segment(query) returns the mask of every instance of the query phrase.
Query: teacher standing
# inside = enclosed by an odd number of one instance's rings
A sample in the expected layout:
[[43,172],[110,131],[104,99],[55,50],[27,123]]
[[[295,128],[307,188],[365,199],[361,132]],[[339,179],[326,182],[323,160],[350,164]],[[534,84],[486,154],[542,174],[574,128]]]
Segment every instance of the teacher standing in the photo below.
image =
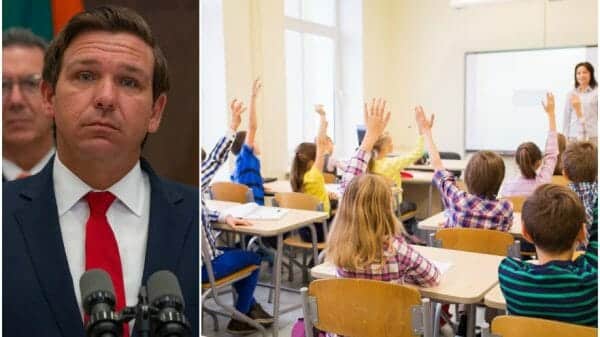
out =
[[565,136],[571,141],[585,140],[590,141],[597,145],[598,102],[597,83],[594,76],[594,67],[588,62],[583,62],[575,65],[575,88],[568,94],[565,106],[563,127]]

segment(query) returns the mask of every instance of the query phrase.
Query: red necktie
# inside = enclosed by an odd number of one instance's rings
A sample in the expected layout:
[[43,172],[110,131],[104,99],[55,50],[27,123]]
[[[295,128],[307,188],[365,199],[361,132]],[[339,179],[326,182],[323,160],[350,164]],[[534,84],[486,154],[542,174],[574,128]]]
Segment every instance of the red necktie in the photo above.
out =
[[31,174],[29,172],[25,171],[21,172],[16,178],[16,180],[22,179],[31,176]]
[[[90,214],[86,226],[85,248],[86,264],[85,269],[101,268],[107,272],[111,277],[114,286],[116,299],[116,305],[115,309],[119,311],[123,309],[126,303],[125,298],[124,284],[121,260],[116,239],[105,214],[116,197],[110,192],[89,192],[85,197],[89,206]],[[129,337],[129,332],[128,325],[124,323],[123,337]]]

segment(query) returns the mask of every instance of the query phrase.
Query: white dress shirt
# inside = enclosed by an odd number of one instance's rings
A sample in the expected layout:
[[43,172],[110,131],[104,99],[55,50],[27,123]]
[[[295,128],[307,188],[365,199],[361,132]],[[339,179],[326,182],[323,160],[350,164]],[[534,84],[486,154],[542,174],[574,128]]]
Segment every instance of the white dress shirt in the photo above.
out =
[[[108,189],[116,198],[107,211],[107,218],[110,226],[116,238],[121,259],[124,282],[126,305],[131,306],[136,304],[143,274],[147,241],[150,210],[150,195],[151,190],[148,176],[141,169],[139,161],[124,177]],[[79,279],[85,271],[85,231],[89,213],[88,202],[83,198],[87,193],[94,190],[80,179],[62,163],[57,155],[54,161],[53,180],[61,233],[78,304],[83,315],[81,296],[79,292]]]
[[12,181],[16,179],[20,174],[26,171],[31,175],[37,174],[43,169],[50,159],[56,150],[53,147],[38,163],[33,166],[31,170],[27,171],[18,166],[17,164],[5,158],[2,158],[2,173],[4,177],[7,181]]

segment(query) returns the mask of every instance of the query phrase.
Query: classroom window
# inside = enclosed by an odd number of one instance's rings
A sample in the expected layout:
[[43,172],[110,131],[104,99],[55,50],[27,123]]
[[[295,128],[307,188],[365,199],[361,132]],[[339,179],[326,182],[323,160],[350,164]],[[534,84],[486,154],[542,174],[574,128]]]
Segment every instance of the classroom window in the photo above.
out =
[[[225,70],[225,61],[222,0],[206,0],[200,2],[201,6],[201,49],[200,63],[201,83],[200,97],[201,119],[201,140],[204,150],[208,153],[220,138],[224,135],[226,128],[227,114],[223,112],[228,111],[226,101]],[[213,179],[213,181],[229,180],[227,169],[221,169]]]
[[336,78],[336,66],[338,35],[335,19],[336,0],[320,1],[310,1],[286,0],[285,9],[286,86],[288,121],[288,149],[291,154],[298,143],[305,141],[313,141],[318,129],[318,119],[314,109],[314,104],[323,104],[327,110],[329,123],[328,134],[334,138],[335,122],[335,106],[334,97],[336,89],[340,87]]
[[[336,153],[346,155],[356,146],[348,136],[359,122],[354,115],[360,115],[360,110],[346,105],[348,95],[362,102],[362,84],[354,83],[362,79],[362,19],[362,0],[285,0],[286,99],[288,139],[287,138],[288,152],[291,156],[295,148],[301,142],[314,141],[318,128],[318,117],[314,110],[314,104],[323,104],[328,114],[328,135],[332,137],[336,143]],[[351,33],[344,28],[351,27]],[[353,83],[345,86],[350,79]]]

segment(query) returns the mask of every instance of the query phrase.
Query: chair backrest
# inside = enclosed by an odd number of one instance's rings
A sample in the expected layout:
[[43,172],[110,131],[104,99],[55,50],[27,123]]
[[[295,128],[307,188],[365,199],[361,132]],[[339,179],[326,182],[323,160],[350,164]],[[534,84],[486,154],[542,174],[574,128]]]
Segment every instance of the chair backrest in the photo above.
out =
[[324,179],[326,184],[331,184],[336,183],[337,178],[334,174],[325,172],[324,174],[323,172]]
[[274,204],[280,207],[293,209],[310,210],[312,211],[319,210],[320,206],[320,201],[315,197],[307,194],[296,192],[283,192],[279,193],[275,193],[274,200]]
[[417,307],[422,305],[420,293],[413,287],[378,281],[361,279],[323,279],[311,282],[308,289],[303,288],[303,309],[306,331],[312,330],[312,325],[321,330],[340,335],[365,337],[396,336],[402,337],[418,335],[413,329],[413,322],[419,322],[418,317],[413,317],[413,308]]
[[552,184],[554,184],[562,186],[567,186],[570,182],[567,178],[561,175],[554,175],[556,176],[552,176],[551,181]]
[[252,193],[248,186],[231,182],[214,182],[210,187],[210,192],[211,198],[215,200],[236,202],[240,203],[244,203],[248,202],[253,201]]
[[521,212],[522,210],[523,205],[527,197],[525,196],[511,196],[507,197],[502,197],[512,203],[514,213],[515,212]]
[[510,233],[494,230],[471,228],[447,228],[438,230],[435,234],[435,238],[441,241],[441,248],[449,249],[504,256],[509,255],[509,249],[515,242],[514,238]]
[[555,321],[536,318],[517,316],[507,316],[503,315],[497,317],[492,321],[491,330],[493,334],[502,337],[529,337],[533,336],[554,337],[598,337],[598,329],[584,326]]

